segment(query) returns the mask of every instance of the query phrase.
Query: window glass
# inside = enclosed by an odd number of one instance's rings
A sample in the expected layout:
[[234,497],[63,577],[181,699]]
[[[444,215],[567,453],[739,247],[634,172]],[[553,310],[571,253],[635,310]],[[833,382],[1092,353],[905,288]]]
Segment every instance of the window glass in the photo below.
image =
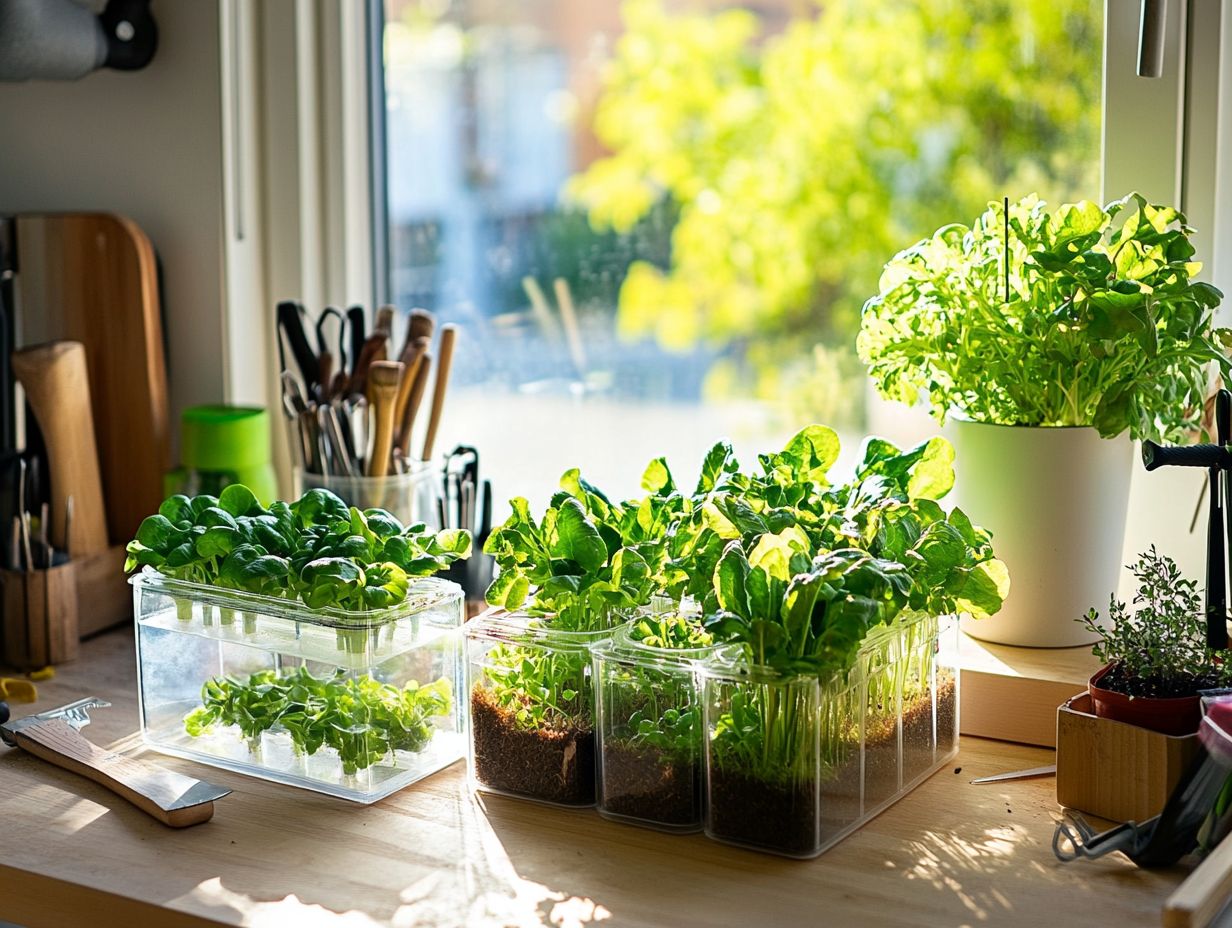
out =
[[634,493],[641,463],[665,453],[686,480],[711,441],[729,436],[746,461],[811,420],[834,424],[853,443],[865,430],[866,382],[852,347],[861,304],[876,291],[881,266],[896,252],[948,221],[971,221],[989,200],[1035,192],[1051,201],[1099,197],[1103,0],[761,0],[741,6],[700,0],[385,0],[384,59],[389,297],[405,311],[419,305],[463,326],[443,433],[445,443],[479,443],[500,498],[524,494],[541,503],[567,465],[617,494]]

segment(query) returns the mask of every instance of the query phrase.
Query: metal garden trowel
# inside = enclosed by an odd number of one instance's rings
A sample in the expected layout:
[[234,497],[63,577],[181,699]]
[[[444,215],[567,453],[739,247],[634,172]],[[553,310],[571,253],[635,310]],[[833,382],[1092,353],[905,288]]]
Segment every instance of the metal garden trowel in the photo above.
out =
[[0,725],[0,737],[5,743],[22,749],[60,767],[94,780],[170,827],[181,828],[208,821],[214,813],[214,802],[232,791],[187,776],[150,766],[98,747],[80,734],[79,729],[90,723],[88,709],[110,707],[106,700],[88,697],[58,708]]

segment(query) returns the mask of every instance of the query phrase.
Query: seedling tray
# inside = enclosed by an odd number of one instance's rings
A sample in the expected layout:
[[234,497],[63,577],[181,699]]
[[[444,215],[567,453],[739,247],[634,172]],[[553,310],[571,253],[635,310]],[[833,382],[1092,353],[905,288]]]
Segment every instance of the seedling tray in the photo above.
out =
[[462,690],[461,643],[464,598],[458,585],[434,578],[415,581],[402,605],[379,611],[312,610],[297,601],[233,591],[170,579],[148,569],[133,579],[141,723],[144,742],[160,752],[363,803],[374,802],[461,759],[465,750],[466,704]]

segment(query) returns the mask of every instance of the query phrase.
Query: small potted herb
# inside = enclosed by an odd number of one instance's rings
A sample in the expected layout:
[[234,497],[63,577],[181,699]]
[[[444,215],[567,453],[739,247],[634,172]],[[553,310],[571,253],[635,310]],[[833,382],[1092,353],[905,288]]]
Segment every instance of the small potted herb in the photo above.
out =
[[882,396],[909,404],[924,400],[938,419],[953,418],[952,437],[970,476],[964,483],[961,501],[997,535],[1000,554],[1015,567],[1015,594],[996,617],[965,629],[978,637],[1018,646],[1068,646],[1093,642],[1098,630],[1068,621],[1117,582],[1133,454],[1130,439],[1171,439],[1198,429],[1211,366],[1229,380],[1229,330],[1214,327],[1214,313],[1223,295],[1209,284],[1197,281],[1191,229],[1178,211],[1131,194],[1104,207],[1085,201],[1052,209],[1032,195],[1008,207],[994,202],[970,227],[953,223],[895,256],[885,267],[878,292],[864,307],[857,348]]
[[485,548],[501,569],[486,597],[500,611],[469,622],[466,631],[467,666],[471,708],[470,775],[478,788],[569,806],[591,806],[595,800],[595,743],[590,651],[650,600],[654,591],[653,573],[641,546],[625,542],[620,528],[627,514],[572,470],[562,477],[562,491],[555,495],[541,519],[532,517],[526,499],[514,499],[510,518],[493,532]]
[[672,831],[700,830],[702,822],[702,711],[696,664],[716,652],[713,635],[701,626],[701,616],[694,610],[677,609],[643,614],[592,652],[598,729],[598,809],[603,816]]
[[1211,651],[1206,645],[1206,620],[1196,582],[1183,577],[1173,559],[1157,553],[1154,546],[1130,567],[1139,585],[1131,607],[1111,596],[1106,625],[1093,607],[1080,621],[1087,628],[1104,636],[1091,650],[1106,665],[1092,677],[1088,685],[1095,714],[1175,737],[1196,733],[1201,717],[1199,691],[1232,685],[1232,666],[1224,653]]

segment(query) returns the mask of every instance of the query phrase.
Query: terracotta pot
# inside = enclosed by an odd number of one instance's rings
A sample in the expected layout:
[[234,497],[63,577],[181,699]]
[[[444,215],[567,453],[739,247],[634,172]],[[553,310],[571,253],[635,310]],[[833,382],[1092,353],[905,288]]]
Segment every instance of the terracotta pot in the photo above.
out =
[[1104,688],[1100,684],[1103,679],[1113,668],[1115,664],[1108,664],[1089,679],[1088,687],[1095,715],[1099,717],[1123,722],[1167,735],[1176,736],[1192,735],[1197,732],[1201,719],[1200,697],[1196,695],[1184,697],[1167,698],[1135,697]]

